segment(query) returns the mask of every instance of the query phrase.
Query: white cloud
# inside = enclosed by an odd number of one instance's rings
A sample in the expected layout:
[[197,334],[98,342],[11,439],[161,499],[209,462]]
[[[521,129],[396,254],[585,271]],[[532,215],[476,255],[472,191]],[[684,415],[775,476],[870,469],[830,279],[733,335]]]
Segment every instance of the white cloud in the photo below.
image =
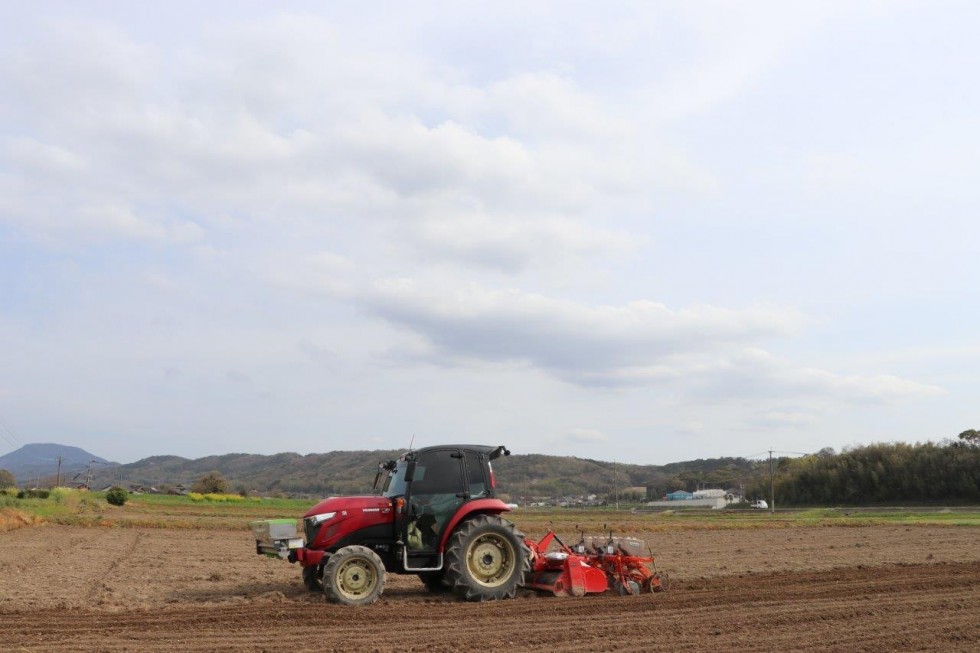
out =
[[250,262],[249,267],[254,277],[279,287],[301,292],[336,297],[347,297],[351,292],[355,266],[350,259],[332,252],[320,251],[308,255],[284,257],[269,256]]
[[31,138],[14,138],[7,147],[10,164],[20,170],[29,171],[33,175],[56,177],[62,174],[71,175],[85,170],[86,164],[84,158],[72,151],[63,147],[43,143]]
[[[976,313],[975,219],[976,98],[962,55],[947,44],[971,43],[967,20],[888,7],[888,20],[856,20],[853,5],[620,5],[589,8],[543,3],[445,7],[392,5],[371,16],[336,4],[310,15],[282,15],[271,5],[215,9],[205,3],[136,11],[21,5],[22,28],[0,43],[0,316],[12,356],[4,364],[7,396],[61,433],[102,432],[248,433],[264,448],[268,431],[285,427],[308,435],[296,448],[342,447],[341,437],[391,432],[418,421],[434,434],[519,432],[528,442],[569,435],[567,453],[605,451],[600,434],[661,456],[660,433],[680,434],[676,451],[730,442],[733,433],[810,431],[820,448],[869,415],[901,437],[919,437],[938,413],[961,422],[975,393],[969,363]],[[803,332],[804,314],[820,316],[819,327]],[[194,436],[186,450],[222,442]],[[930,19],[902,22],[902,11]],[[147,425],[164,413],[167,425]]]
[[420,222],[419,229],[423,246],[442,256],[466,260],[495,268],[514,271],[547,263],[557,263],[570,256],[585,259],[627,253],[634,249],[635,241],[625,233],[597,228],[585,223],[558,217],[515,215],[507,213],[461,212],[429,217]]
[[870,375],[844,375],[821,369],[799,366],[778,358],[763,350],[752,348],[732,352],[722,358],[708,361],[689,378],[693,395],[713,402],[740,401],[766,401],[791,402],[803,399],[825,405],[828,401],[837,404],[860,404],[896,402],[908,399],[934,397],[944,395],[946,390],[940,386],[918,382],[884,374]]
[[570,441],[578,443],[599,443],[608,441],[608,435],[598,430],[581,428],[571,428],[565,437]]
[[[678,310],[654,302],[638,301],[621,306],[589,306],[515,290],[491,291],[474,285],[452,288],[424,289],[414,281],[402,279],[379,282],[365,309],[425,339],[429,361],[473,361],[529,365],[566,382],[582,386],[629,387],[660,385],[691,401],[718,403],[756,401],[790,405],[802,401],[812,408],[830,405],[882,403],[944,395],[944,388],[888,375],[843,375],[821,369],[794,365],[750,344],[799,334],[803,319],[796,311],[772,308],[728,309],[701,305]],[[806,422],[809,412],[774,408],[765,423]]]
[[589,306],[516,290],[493,291],[474,285],[452,288],[424,288],[408,278],[380,281],[365,302],[367,310],[395,324],[410,329],[424,337],[441,356],[487,360],[528,362],[573,383],[622,383],[632,380],[651,381],[661,369],[670,375],[670,360],[683,353],[713,351],[720,347],[794,333],[800,328],[801,318],[795,311],[768,308],[734,310],[702,305],[676,310],[652,301],[635,301],[622,306]]
[[[14,138],[0,155],[4,194],[1,219],[42,240],[74,239],[83,231],[124,238],[194,241],[207,232],[251,221],[266,230],[299,230],[311,237],[353,241],[373,223],[397,235],[386,244],[412,257],[416,248],[442,259],[512,272],[567,259],[583,261],[618,254],[633,243],[625,233],[602,224],[609,205],[595,216],[609,191],[634,195],[651,181],[651,168],[619,146],[631,138],[632,128],[600,107],[572,81],[549,74],[521,74],[477,87],[422,59],[382,51],[367,60],[346,55],[355,44],[326,20],[287,17],[227,31],[182,59],[202,64],[173,73],[166,58],[113,28],[92,29],[97,45],[65,23],[42,44],[30,44],[13,55],[25,65],[4,67],[5,82],[22,98],[16,119],[47,139]],[[43,73],[45,80],[78,77],[84,92],[67,98],[35,79]],[[55,43],[73,51],[72,57],[53,55]],[[55,182],[60,186],[57,197],[45,191]],[[167,219],[152,214],[158,208],[172,214]]]

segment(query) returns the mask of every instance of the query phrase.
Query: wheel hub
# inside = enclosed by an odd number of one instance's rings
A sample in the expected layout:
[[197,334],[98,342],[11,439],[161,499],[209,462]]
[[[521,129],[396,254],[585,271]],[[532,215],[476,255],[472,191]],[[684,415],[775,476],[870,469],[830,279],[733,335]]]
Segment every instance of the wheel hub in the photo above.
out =
[[470,548],[468,559],[469,571],[474,579],[485,586],[492,587],[499,585],[506,581],[514,564],[514,555],[509,543],[504,539],[495,534],[487,534],[474,541]]
[[338,583],[339,587],[343,593],[352,598],[357,598],[369,593],[372,589],[376,581],[375,576],[367,564],[359,560],[352,560],[344,564],[338,572]]

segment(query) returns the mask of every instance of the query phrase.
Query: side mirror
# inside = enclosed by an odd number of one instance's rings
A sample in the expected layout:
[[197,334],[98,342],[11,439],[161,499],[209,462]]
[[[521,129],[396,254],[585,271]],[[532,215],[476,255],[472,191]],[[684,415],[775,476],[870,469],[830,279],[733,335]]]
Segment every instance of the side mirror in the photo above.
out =
[[395,461],[382,461],[378,463],[378,469],[373,484],[373,488],[376,492],[378,489],[378,484],[386,472],[393,471],[396,467]]
[[409,461],[406,468],[405,481],[408,482],[413,482],[416,468],[416,461]]
[[501,445],[491,451],[488,457],[491,461],[496,459],[503,455],[508,457],[511,453],[505,446]]

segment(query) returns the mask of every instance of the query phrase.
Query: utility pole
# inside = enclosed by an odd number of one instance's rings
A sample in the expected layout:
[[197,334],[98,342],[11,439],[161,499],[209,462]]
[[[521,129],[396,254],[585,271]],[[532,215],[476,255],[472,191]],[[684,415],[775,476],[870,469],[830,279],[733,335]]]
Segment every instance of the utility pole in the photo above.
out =
[[770,512],[774,515],[775,506],[774,495],[774,487],[773,464],[772,457],[773,451],[769,449],[769,464],[770,486]]
[[618,463],[614,461],[614,480],[615,496],[616,510],[619,510],[618,482]]
[[56,483],[56,487],[60,487],[61,481],[61,472],[60,474],[62,460],[62,456],[58,456],[57,460],[58,466],[57,464]]

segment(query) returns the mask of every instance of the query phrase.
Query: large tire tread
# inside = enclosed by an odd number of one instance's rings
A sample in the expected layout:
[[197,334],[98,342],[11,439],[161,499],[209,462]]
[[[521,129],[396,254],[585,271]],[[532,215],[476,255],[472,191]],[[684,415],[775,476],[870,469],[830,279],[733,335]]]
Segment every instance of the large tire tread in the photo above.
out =
[[[383,592],[386,578],[384,564],[378,555],[369,548],[357,545],[352,545],[340,549],[329,557],[328,562],[324,565],[321,581],[326,600],[333,603],[352,606],[367,605],[376,602]],[[369,592],[359,597],[352,597],[343,591],[338,573],[343,573],[345,564],[352,561],[360,562],[366,565],[367,571],[374,574],[375,581]]]
[[[472,601],[500,600],[514,598],[518,589],[523,586],[530,571],[531,560],[529,547],[525,543],[524,534],[519,531],[514,524],[498,516],[482,514],[466,520],[460,524],[450,538],[445,553],[446,566],[444,572],[446,581],[453,592],[465,600]],[[507,538],[519,558],[506,581],[495,587],[484,586],[472,576],[467,566],[466,553],[467,548],[474,539],[488,532]]]

